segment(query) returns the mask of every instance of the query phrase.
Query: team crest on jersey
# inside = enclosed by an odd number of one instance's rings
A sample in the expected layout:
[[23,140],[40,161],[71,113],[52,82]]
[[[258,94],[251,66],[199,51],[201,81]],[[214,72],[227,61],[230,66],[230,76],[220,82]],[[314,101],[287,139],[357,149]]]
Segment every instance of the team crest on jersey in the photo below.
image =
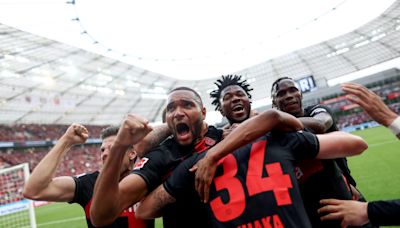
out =
[[141,159],[135,166],[133,170],[137,170],[143,168],[145,164],[146,164],[149,159],[145,157]]
[[215,145],[216,141],[214,139],[207,137],[205,137],[205,143],[206,145],[211,146]]

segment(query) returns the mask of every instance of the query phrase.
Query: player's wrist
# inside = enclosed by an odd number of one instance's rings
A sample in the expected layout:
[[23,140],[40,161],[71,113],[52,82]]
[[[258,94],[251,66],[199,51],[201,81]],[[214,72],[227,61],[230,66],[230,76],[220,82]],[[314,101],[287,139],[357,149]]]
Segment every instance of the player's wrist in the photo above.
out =
[[73,140],[72,140],[67,136],[62,136],[58,141],[59,144],[65,147],[72,147],[74,145]]
[[397,136],[400,135],[400,116],[398,116],[398,117],[394,119],[390,125],[388,127],[392,132],[393,134]]

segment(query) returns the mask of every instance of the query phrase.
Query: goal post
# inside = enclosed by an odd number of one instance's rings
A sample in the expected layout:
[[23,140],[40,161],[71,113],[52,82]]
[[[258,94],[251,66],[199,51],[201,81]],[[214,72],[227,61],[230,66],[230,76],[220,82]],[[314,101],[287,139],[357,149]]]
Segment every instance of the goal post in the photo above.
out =
[[22,193],[24,185],[30,175],[28,163],[25,163],[8,168],[0,169],[0,227],[27,227],[36,228],[35,216],[33,202],[23,197]]

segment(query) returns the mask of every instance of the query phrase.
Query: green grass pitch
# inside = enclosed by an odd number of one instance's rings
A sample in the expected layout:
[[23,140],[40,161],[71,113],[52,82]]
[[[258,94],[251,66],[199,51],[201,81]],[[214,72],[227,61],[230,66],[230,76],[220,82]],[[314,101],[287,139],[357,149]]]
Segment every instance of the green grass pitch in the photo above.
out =
[[[400,141],[393,136],[390,131],[383,127],[379,127],[356,132],[354,133],[361,136],[368,142],[369,146],[368,150],[359,156],[348,159],[349,165],[353,175],[358,183],[358,187],[368,200],[389,199],[393,199],[400,198]],[[36,208],[36,214],[38,227],[86,227],[83,210],[77,205],[71,205],[64,203],[58,203]],[[161,220],[156,220],[156,227],[162,227]]]

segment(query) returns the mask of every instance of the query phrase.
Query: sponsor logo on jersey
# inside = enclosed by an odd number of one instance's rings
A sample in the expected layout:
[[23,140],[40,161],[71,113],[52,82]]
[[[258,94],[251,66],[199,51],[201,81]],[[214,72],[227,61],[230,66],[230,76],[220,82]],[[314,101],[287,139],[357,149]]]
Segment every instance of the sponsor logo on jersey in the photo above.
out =
[[145,164],[146,164],[149,159],[145,157],[141,159],[135,166],[133,170],[137,170],[143,168]]
[[216,144],[216,141],[214,139],[207,137],[205,137],[205,144],[208,146],[212,146]]

